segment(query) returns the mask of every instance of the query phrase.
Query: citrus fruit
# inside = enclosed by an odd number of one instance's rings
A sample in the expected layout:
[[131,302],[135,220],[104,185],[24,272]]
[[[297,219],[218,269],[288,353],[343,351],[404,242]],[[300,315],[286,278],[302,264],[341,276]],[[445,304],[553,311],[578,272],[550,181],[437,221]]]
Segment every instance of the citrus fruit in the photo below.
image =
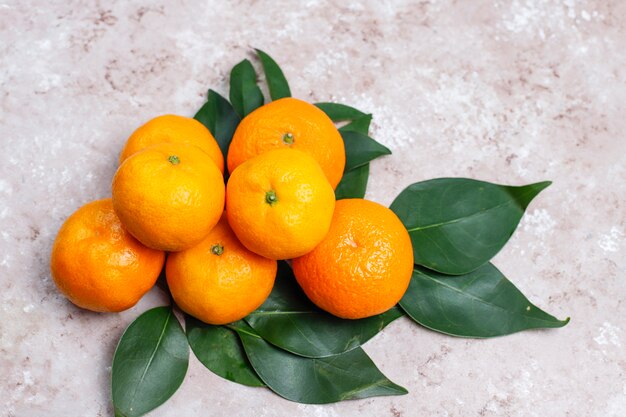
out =
[[224,216],[204,240],[192,248],[172,254],[168,258],[166,268],[167,281],[172,295],[178,306],[187,313],[207,323],[216,325],[229,323],[243,318],[262,304],[271,292],[276,274],[277,262],[260,256],[246,249],[236,237]]
[[341,179],[345,165],[345,151],[343,141],[337,129],[329,117],[321,110],[312,104],[293,98],[284,98],[272,102],[257,109],[244,118],[238,126],[234,134],[227,156],[228,171],[231,172],[246,160],[272,149],[283,148],[288,148],[300,150],[309,154],[318,162],[334,190]]
[[64,295],[77,306],[97,312],[118,312],[132,307],[155,283],[162,269],[165,256],[163,252],[145,247],[125,230],[114,211],[111,199],[104,199],[91,202],[81,207],[64,222],[54,242],[51,257],[51,272],[53,280]]
[[152,145],[163,143],[185,143],[194,145],[198,147],[208,154],[223,174],[224,168],[224,158],[217,142],[209,130],[201,123],[195,119],[182,116],[167,114],[152,119],[134,131],[127,141],[119,157],[120,164],[131,155]]
[[372,316],[387,311],[399,301],[408,287],[413,268],[413,253],[410,237],[400,220],[391,210],[377,203],[361,199],[348,199],[337,201],[329,233],[313,251],[293,260],[293,271],[298,282],[306,294],[317,306],[338,317],[349,319],[356,319]]
[[316,161],[306,153],[291,149],[276,149],[248,160],[233,171],[227,185],[227,214],[229,223],[239,239],[249,250],[271,259],[288,259],[305,254],[316,246],[326,234],[329,228],[335,203],[334,192]]
[[200,242],[217,223],[224,209],[225,188],[222,175],[210,157],[194,145],[184,144],[162,143],[147,148],[132,155],[121,164],[114,177],[112,185],[113,206],[122,223],[132,235],[148,247],[168,251],[179,251],[190,247]]

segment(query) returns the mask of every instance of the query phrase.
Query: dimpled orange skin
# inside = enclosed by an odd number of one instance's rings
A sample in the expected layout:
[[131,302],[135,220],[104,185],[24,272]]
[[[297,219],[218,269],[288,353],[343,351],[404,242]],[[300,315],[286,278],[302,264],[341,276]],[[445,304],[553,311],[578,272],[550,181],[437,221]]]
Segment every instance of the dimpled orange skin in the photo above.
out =
[[[335,202],[334,192],[316,161],[306,153],[291,149],[277,149],[248,160],[232,172],[227,187],[227,215],[229,223],[239,239],[249,250],[271,259],[290,259],[304,254],[310,251],[323,239],[329,229]],[[267,201],[272,192],[277,200],[272,203]]]
[[[333,189],[335,189],[342,177],[345,165],[345,150],[343,141],[340,134],[330,118],[321,110],[312,104],[293,98],[284,98],[272,102],[257,109],[244,118],[235,131],[227,156],[227,163],[229,172],[233,172],[235,168],[247,160],[270,150],[280,148],[290,148],[300,150],[312,156],[320,165]],[[292,138],[283,138],[287,134],[291,134]],[[291,144],[285,142],[294,141]]]
[[157,117],[149,121],[134,131],[127,141],[120,155],[119,162],[120,164],[131,155],[150,146],[161,143],[185,143],[197,146],[209,155],[223,174],[224,170],[224,158],[217,142],[209,130],[201,123],[195,119],[182,116],[168,114]]
[[145,293],[150,290],[155,283],[163,267],[165,256],[164,252],[147,248],[130,235],[122,226],[113,209],[111,199],[103,199],[86,204],[69,217],[62,226],[54,242],[51,257],[51,274],[60,291],[72,302],[79,307],[98,312],[118,312],[134,306]]
[[224,208],[225,190],[222,174],[208,155],[193,145],[162,143],[145,149],[132,155],[121,164],[114,177],[112,187],[113,206],[122,223],[131,234],[146,246],[165,251],[179,251],[190,247],[200,242],[218,222]]
[[377,203],[361,199],[346,199],[337,202],[330,229],[326,237],[312,252],[293,260],[292,266],[296,279],[306,294],[317,306],[338,317],[349,319],[359,319],[383,313],[395,305],[402,297],[408,287],[413,269],[413,254],[411,241],[408,233],[399,219],[391,210]]
[[166,273],[168,285],[172,295],[178,306],[187,313],[207,323],[216,325],[229,323],[245,317],[264,302],[272,290],[277,270],[277,261],[267,259],[247,250],[236,238],[224,216],[217,225],[203,241],[190,249],[172,254],[167,258]]

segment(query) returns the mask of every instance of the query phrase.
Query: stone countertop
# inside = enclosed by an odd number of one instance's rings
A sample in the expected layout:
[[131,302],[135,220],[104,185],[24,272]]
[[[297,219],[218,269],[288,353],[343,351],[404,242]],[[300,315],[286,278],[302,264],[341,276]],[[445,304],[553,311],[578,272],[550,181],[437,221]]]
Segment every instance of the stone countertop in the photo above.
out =
[[335,1],[189,1],[175,2],[79,1],[57,2],[4,0],[0,4],[0,242],[0,416],[110,416],[110,364],[114,348],[125,327],[143,311],[164,301],[155,289],[134,308],[120,314],[96,314],[77,309],[58,293],[49,275],[49,252],[62,221],[83,203],[108,196],[118,154],[126,138],[140,124],[161,113],[195,114],[210,87],[226,94],[228,71],[257,46],[272,55],[284,70],[295,96],[311,101],[339,101],[374,113],[372,136],[392,149],[393,155],[372,163],[368,198],[388,205],[407,184],[434,177],[460,176],[516,185],[549,179],[555,182],[531,204],[514,237],[493,262],[537,305],[560,318],[573,318],[565,329],[526,332],[489,340],[459,339],[431,332],[402,317],[364,347],[384,373],[411,393],[400,397],[382,397],[322,406],[302,405],[283,400],[268,390],[241,387],[213,375],[192,356],[186,381],[172,399],[149,416],[449,416],[623,416],[626,409],[626,276],[626,3],[618,0],[440,1],[366,1],[344,6]]

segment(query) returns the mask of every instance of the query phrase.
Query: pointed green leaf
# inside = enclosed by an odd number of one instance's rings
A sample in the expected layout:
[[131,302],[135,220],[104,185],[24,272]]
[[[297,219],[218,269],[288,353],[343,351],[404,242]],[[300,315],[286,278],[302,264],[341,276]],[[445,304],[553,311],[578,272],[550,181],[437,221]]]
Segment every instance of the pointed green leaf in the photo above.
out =
[[257,373],[267,386],[279,395],[289,400],[309,404],[323,404],[346,400],[389,395],[402,395],[407,393],[406,389],[392,382],[385,377],[361,348],[357,348],[345,353],[325,358],[307,358],[295,355],[275,347],[256,334],[253,329],[241,322],[232,324],[241,338],[246,354]]
[[391,151],[387,148],[368,136],[354,131],[342,131],[341,135],[344,141],[346,153],[346,164],[344,171],[346,172],[366,164],[372,160],[378,157],[391,154]]
[[474,271],[460,276],[445,275],[416,266],[408,289],[400,302],[401,306],[414,321],[433,330],[455,336],[483,338],[505,335],[528,329],[564,327],[570,319],[561,321],[535,306],[490,262]]
[[182,383],[188,367],[189,349],[182,327],[169,307],[157,307],[142,314],[127,328],[120,340],[114,355],[112,370],[112,396],[116,416],[133,417],[144,415],[162,404],[173,395]]
[[487,262],[496,255],[512,235],[529,203],[537,194],[548,186],[551,182],[544,182],[518,187],[500,185],[464,178],[440,178],[412,184],[399,194],[390,207],[399,217],[409,232],[413,245],[415,263],[443,273],[457,275],[471,272]]
[[281,69],[275,61],[267,54],[259,49],[255,49],[261,61],[265,74],[270,94],[272,100],[277,100],[286,97],[291,97],[290,89],[287,81]]
[[[349,171],[345,172],[335,191],[336,199],[357,198],[362,198],[365,196],[369,175],[369,162]],[[355,118],[349,123],[339,129],[340,132],[357,132],[367,136],[372,118],[372,114],[364,114]],[[352,153],[352,149],[346,149],[347,153]]]
[[229,146],[235,131],[240,121],[240,118],[231,105],[226,99],[213,90],[209,90],[208,95],[208,100],[200,109],[196,114],[194,118],[202,123],[213,135],[218,143],[224,157],[226,158]]
[[367,114],[360,117],[356,118],[349,123],[339,128],[339,132],[345,132],[352,131],[360,133],[367,136],[369,131],[369,129],[372,119],[372,114]]
[[329,118],[335,122],[346,121],[350,121],[355,119],[366,115],[365,113],[352,107],[343,104],[328,102],[324,102],[320,103],[316,103],[315,105],[327,114]]
[[366,164],[344,173],[342,178],[335,191],[336,200],[352,198],[364,198],[366,192],[369,174],[369,163]]
[[358,347],[363,344],[374,336],[390,323],[402,315],[401,311],[395,307],[384,313],[376,316],[358,320],[344,320],[331,315],[319,309],[309,301],[298,285],[289,266],[284,262],[280,262],[277,277],[271,294],[262,306],[245,318],[246,322],[253,327],[256,332],[269,342],[287,351],[306,357],[325,357],[345,352]]
[[257,78],[255,70],[249,60],[245,59],[231,69],[230,80],[230,101],[237,114],[242,118],[257,108],[263,105],[264,101],[263,95],[257,84]]
[[215,326],[204,323],[190,316],[186,316],[186,328],[189,344],[199,361],[208,369],[217,375],[228,380],[244,385],[256,387],[264,386],[249,362],[242,347],[240,339],[234,331],[223,326]]

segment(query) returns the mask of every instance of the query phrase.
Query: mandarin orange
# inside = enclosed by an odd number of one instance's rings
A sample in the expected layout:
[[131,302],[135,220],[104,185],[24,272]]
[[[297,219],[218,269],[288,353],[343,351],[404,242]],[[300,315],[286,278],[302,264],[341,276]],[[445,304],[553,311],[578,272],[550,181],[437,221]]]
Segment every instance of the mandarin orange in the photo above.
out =
[[204,240],[192,248],[169,255],[166,268],[167,281],[173,297],[179,307],[189,314],[207,323],[216,325],[229,323],[243,318],[262,304],[271,292],[277,269],[277,262],[260,256],[246,249],[237,239],[224,216]]
[[153,287],[163,267],[165,256],[163,252],[145,247],[125,230],[114,211],[111,199],[104,199],[91,202],[81,207],[64,222],[54,242],[50,261],[52,278],[60,290],[67,298],[79,307],[98,312],[118,312],[134,306],[143,295]]
[[345,150],[342,138],[332,121],[324,112],[312,104],[293,98],[284,98],[272,102],[257,109],[243,119],[236,130],[229,148],[227,159],[228,170],[232,173],[237,167],[247,160],[270,150],[287,148],[299,150],[307,153],[315,159],[322,169],[333,189],[335,189],[342,177],[345,164]]
[[147,148],[132,155],[122,163],[115,174],[112,185],[113,205],[118,216],[128,231],[146,246],[164,251],[179,251],[193,246],[203,240],[218,221],[224,209],[225,190],[223,176],[211,158],[197,147],[189,144],[160,143]]
[[395,305],[401,298],[408,287],[413,269],[413,252],[409,234],[397,216],[389,209],[377,203],[361,199],[347,199],[337,201],[330,229],[325,238],[311,252],[293,260],[293,271],[298,282],[306,294],[317,306],[338,317],[349,319],[363,318],[383,313]]
[[253,158],[240,165],[231,175],[227,187],[227,212],[228,220],[238,238],[249,250],[271,259],[288,259],[302,255],[313,249],[325,236],[329,228],[335,201],[333,190],[316,161],[306,153],[292,149],[276,149]]
[[209,130],[200,122],[192,118],[169,114],[156,117],[152,119],[134,131],[127,141],[119,157],[120,164],[131,155],[150,146],[161,143],[184,143],[194,145],[198,147],[208,154],[223,174],[224,170],[224,158],[217,142]]

